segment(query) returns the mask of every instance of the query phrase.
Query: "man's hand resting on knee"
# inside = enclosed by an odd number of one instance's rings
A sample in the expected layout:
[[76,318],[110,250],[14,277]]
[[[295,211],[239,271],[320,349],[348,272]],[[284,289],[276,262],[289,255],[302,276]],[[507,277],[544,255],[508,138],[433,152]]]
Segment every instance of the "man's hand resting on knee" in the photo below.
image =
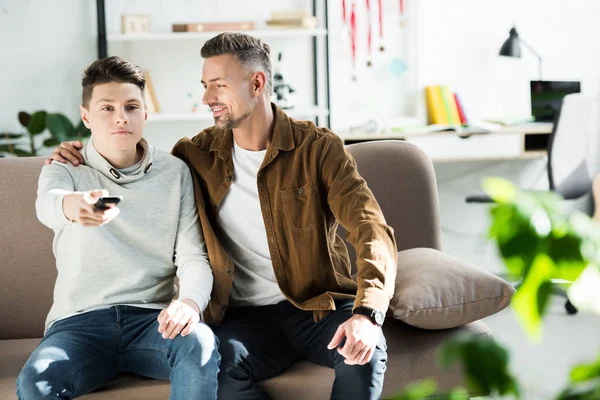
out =
[[[353,315],[351,318],[339,326],[331,341],[327,347],[331,350],[337,347],[337,351],[345,358],[345,363],[349,365],[365,365],[370,361],[380,336],[380,327],[374,324],[367,316],[361,315]],[[345,337],[347,339],[342,347],[338,347]]]
[[162,310],[157,319],[159,323],[158,332],[161,333],[164,339],[173,339],[179,334],[184,337],[190,333],[194,327],[200,320],[199,312],[200,311],[197,305],[193,300],[187,299],[180,300],[174,300],[166,309]]

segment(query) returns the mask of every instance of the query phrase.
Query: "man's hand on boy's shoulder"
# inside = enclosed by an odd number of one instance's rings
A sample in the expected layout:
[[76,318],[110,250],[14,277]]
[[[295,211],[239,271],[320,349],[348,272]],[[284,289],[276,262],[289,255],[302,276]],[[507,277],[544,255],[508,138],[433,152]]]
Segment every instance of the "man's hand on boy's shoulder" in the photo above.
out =
[[85,164],[83,157],[79,151],[84,147],[81,141],[77,140],[78,141],[71,141],[63,142],[58,146],[54,150],[50,157],[45,160],[45,165],[49,165],[53,160],[58,162],[65,163],[69,162],[76,166],[80,164]]
[[162,310],[157,319],[159,323],[158,332],[161,333],[164,339],[173,339],[179,334],[184,337],[190,333],[194,327],[200,320],[199,312],[200,313],[198,305],[192,300],[187,298],[180,300],[174,300],[166,309]]
[[104,190],[93,190],[95,191],[77,192],[66,195],[63,199],[63,213],[68,220],[75,222],[85,227],[91,227],[103,225],[111,221],[118,216],[120,212],[119,208],[112,204],[107,204],[108,210],[100,209],[94,206],[99,198],[108,196],[108,191]]

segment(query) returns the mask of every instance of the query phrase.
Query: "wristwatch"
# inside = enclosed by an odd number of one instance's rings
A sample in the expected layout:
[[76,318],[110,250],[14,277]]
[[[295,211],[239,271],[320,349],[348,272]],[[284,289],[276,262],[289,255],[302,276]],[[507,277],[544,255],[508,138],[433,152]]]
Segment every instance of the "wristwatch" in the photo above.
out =
[[357,314],[364,315],[370,318],[373,323],[378,326],[382,326],[384,322],[385,316],[383,312],[366,307],[362,306],[358,306],[353,310],[353,314]]

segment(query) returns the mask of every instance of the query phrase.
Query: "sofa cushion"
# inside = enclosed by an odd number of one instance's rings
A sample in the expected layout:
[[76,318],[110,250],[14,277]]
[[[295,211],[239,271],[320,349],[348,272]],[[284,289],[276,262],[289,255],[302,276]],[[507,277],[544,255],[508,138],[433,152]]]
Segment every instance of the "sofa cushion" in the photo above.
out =
[[494,275],[435,249],[417,248],[399,252],[395,292],[390,304],[390,308],[395,318],[413,326],[426,329],[443,329],[452,328],[484,318],[505,308],[510,302],[514,289],[509,283]]
[[[384,388],[384,398],[388,398],[399,392],[408,383],[431,377],[437,378],[440,390],[445,391],[463,382],[461,374],[456,368],[452,370],[441,370],[437,365],[437,351],[440,345],[452,335],[467,332],[477,335],[490,334],[486,325],[479,321],[456,329],[432,331],[423,330],[409,326],[397,320],[388,319],[383,327],[388,347],[388,360]],[[261,384],[274,400],[297,398],[298,393],[303,393],[303,398],[314,400],[329,399],[334,378],[334,370],[319,366],[307,361],[299,361],[284,373]],[[80,398],[93,400],[108,399],[166,399],[169,395],[169,382],[155,380],[129,375],[123,375],[111,380],[99,390]],[[16,340],[0,340],[0,400],[16,400],[15,381],[23,365],[40,341],[40,339],[20,339]]]

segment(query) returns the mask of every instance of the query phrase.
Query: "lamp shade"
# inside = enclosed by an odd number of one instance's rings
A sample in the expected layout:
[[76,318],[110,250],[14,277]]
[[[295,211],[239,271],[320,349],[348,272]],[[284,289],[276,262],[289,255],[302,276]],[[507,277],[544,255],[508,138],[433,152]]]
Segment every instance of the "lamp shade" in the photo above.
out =
[[505,41],[500,50],[499,55],[503,56],[521,58],[521,52],[519,40],[519,35],[514,27],[510,29],[509,38]]

